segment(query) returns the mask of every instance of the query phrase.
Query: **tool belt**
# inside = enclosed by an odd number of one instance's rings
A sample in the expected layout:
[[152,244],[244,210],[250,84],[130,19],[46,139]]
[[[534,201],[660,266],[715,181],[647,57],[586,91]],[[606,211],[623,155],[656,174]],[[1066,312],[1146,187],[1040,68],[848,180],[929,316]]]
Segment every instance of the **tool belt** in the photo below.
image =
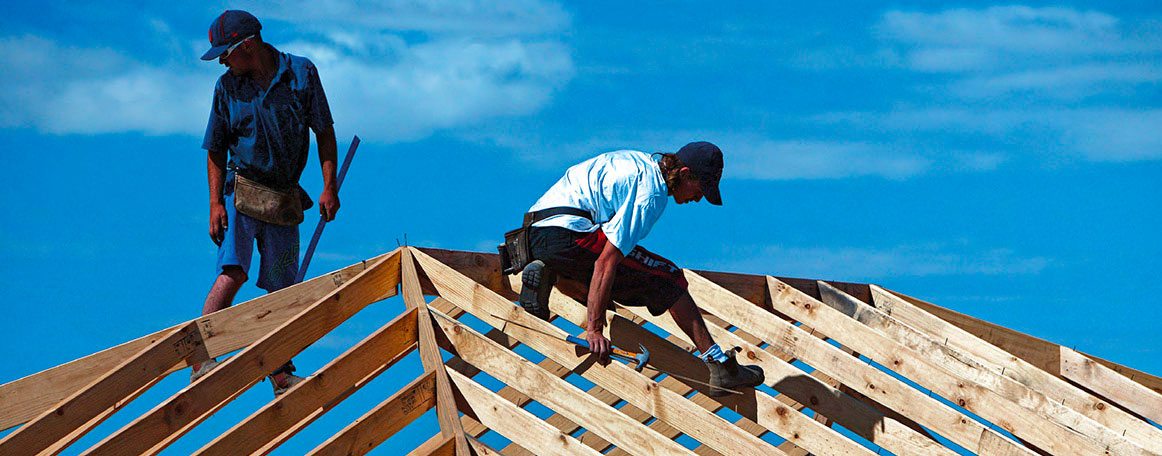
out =
[[525,214],[521,228],[509,231],[504,234],[504,244],[497,246],[501,261],[501,270],[506,274],[515,274],[521,272],[533,259],[530,254],[528,236],[531,225],[545,219],[558,215],[572,215],[584,218],[592,222],[592,215],[586,210],[570,207],[555,207]]
[[262,185],[235,172],[234,179],[234,206],[238,212],[267,223],[282,225],[299,225],[304,219],[303,212],[314,204],[301,188],[296,188],[289,190],[278,190]]

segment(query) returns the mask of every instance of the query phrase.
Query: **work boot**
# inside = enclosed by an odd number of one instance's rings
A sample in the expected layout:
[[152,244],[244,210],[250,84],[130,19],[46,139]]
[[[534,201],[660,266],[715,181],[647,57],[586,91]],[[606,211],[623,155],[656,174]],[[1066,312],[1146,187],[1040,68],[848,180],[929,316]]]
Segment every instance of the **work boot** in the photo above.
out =
[[734,352],[730,351],[727,360],[723,362],[711,361],[705,361],[709,370],[709,383],[715,387],[706,392],[707,396],[716,397],[724,396],[731,393],[726,389],[733,390],[739,387],[756,387],[765,381],[764,371],[758,366],[752,365],[740,365],[734,356]]
[[214,357],[202,363],[191,367],[190,383],[193,383],[213,370],[218,367],[219,363]]
[[550,318],[549,299],[551,291],[557,279],[557,274],[540,260],[535,260],[527,265],[522,272],[522,286],[519,298],[520,305],[529,313],[547,322]]

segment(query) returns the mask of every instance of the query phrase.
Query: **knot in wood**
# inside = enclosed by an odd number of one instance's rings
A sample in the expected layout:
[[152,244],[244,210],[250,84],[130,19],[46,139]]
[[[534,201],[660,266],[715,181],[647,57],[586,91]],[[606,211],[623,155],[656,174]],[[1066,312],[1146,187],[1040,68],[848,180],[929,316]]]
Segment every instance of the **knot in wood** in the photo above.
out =
[[817,397],[815,396],[811,396],[808,402],[812,405],[814,406],[819,404],[819,401]]
[[776,414],[780,416],[785,416],[788,412],[788,410],[784,407],[780,406],[776,408]]
[[1103,403],[1099,403],[1094,407],[1098,410],[1104,410],[1106,407],[1107,406]]
[[747,350],[747,358],[751,360],[757,360],[758,357],[757,356],[755,353],[755,352]]
[[958,400],[958,404],[962,407],[966,406],[966,402],[965,399],[962,398]]

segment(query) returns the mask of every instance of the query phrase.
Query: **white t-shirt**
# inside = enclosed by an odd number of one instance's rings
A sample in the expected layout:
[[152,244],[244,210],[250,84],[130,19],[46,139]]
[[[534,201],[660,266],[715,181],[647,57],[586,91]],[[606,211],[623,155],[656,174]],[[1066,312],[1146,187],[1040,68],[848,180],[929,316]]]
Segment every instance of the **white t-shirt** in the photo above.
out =
[[603,154],[571,167],[528,211],[532,212],[554,207],[573,207],[589,211],[595,223],[575,215],[557,215],[533,224],[538,227],[556,226],[579,232],[591,232],[601,228],[610,242],[626,255],[646,236],[663,212],[668,200],[668,189],[656,161],[646,153],[630,150],[621,150]]

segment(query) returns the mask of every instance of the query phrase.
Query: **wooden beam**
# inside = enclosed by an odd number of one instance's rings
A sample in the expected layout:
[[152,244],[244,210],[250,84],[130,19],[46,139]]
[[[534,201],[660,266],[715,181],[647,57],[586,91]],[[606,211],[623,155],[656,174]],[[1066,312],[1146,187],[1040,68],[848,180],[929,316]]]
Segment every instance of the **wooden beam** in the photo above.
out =
[[[1099,454],[1145,455],[1150,453],[1109,429],[1058,404],[1032,398],[1036,403],[1036,413],[1007,399],[988,385],[976,381],[971,374],[989,375],[990,371],[953,372],[947,364],[939,364],[923,354],[940,351],[941,347],[935,344],[928,344],[921,353],[904,346],[772,277],[767,277],[773,306],[785,314],[812,327],[882,365],[975,413],[1040,448],[1053,454],[1085,456]],[[1062,426],[1061,420],[1069,420],[1072,426]]]
[[[682,430],[688,435],[726,453],[735,454],[779,454],[777,449],[758,438],[730,425],[727,421],[697,406],[674,392],[658,387],[657,383],[620,363],[612,363],[608,366],[590,365],[580,370],[574,367],[574,371],[658,418]],[[416,257],[441,296],[458,305],[486,323],[498,328],[505,327],[506,323],[491,315],[498,315],[551,334],[559,334],[562,340],[566,334],[558,328],[528,314],[520,307],[420,252],[416,252]],[[566,367],[578,366],[583,362],[577,346],[510,324],[505,330],[512,336]],[[608,435],[600,434],[612,442]]]
[[[682,446],[661,436],[581,391],[566,381],[544,371],[531,362],[491,341],[471,328],[436,311],[432,312],[444,333],[457,349],[460,357],[500,381],[519,390],[541,404],[596,432],[609,440],[638,454],[693,454]],[[430,276],[436,275],[418,254],[421,264]],[[439,282],[437,278],[433,276],[433,282]]]
[[[97,353],[69,362],[0,386],[0,431],[19,425],[34,418],[77,391],[106,374],[111,366],[115,366],[145,349],[156,341],[191,323],[196,323],[203,328],[204,348],[208,356],[221,356],[251,344],[314,302],[378,261],[391,255],[390,253],[367,260],[223,310],[191,320]],[[167,374],[205,360],[204,355],[169,368]]]
[[[911,347],[926,352],[949,369],[974,376],[976,381],[983,384],[1012,401],[1017,402],[1077,432],[1097,437],[1112,432],[1156,453],[1162,453],[1162,431],[1146,422],[1082,390],[895,296],[876,286],[872,286],[876,309],[856,302],[850,305],[860,321],[900,341],[912,341]],[[984,365],[988,369],[974,369],[965,363]],[[834,291],[834,299],[843,300],[843,293]],[[919,340],[926,335],[930,337],[927,342]],[[1093,421],[1105,427],[1094,428]],[[1083,415],[1086,419],[1075,419],[1077,414]]]
[[[125,360],[91,384],[72,395],[24,426],[0,440],[0,455],[36,455],[54,445],[57,441],[68,437],[77,428],[88,428],[84,425],[108,410],[125,403],[122,401],[156,380],[172,367],[202,348],[202,341],[196,325],[189,323],[155,342],[137,354]],[[71,435],[73,440],[81,435]]]
[[468,439],[469,443],[474,451],[476,451],[479,456],[502,456],[502,454],[496,450],[490,447],[479,440],[475,438],[469,437]]
[[538,455],[578,455],[597,456],[601,454],[582,444],[572,437],[549,425],[531,413],[515,405],[456,371],[450,371],[449,375],[473,410],[481,423],[523,447],[535,449]]
[[88,456],[152,454],[163,449],[232,398],[266,376],[271,370],[284,363],[366,306],[393,292],[399,281],[399,255],[380,261],[313,304],[272,332],[224,362],[217,368],[147,413],[83,453]]
[[1157,423],[1162,423],[1162,395],[1132,380],[1078,352],[1061,346],[1061,371],[1065,377],[1090,390],[1105,397],[1126,408]]
[[[914,456],[956,456],[955,452],[924,436],[894,419],[888,418],[819,379],[780,359],[775,354],[757,347],[718,325],[708,323],[708,328],[716,342],[723,347],[741,347],[743,351],[738,354],[743,363],[755,363],[764,369],[767,385],[782,393],[779,397],[788,396],[801,404],[808,404],[811,409],[832,419],[854,433],[895,454]],[[669,316],[654,316],[642,308],[624,307],[628,310],[687,342],[692,342]]]
[[[762,391],[755,390],[743,396],[734,395],[718,398],[712,398],[700,394],[693,400],[705,409],[713,412],[725,406],[762,427],[816,454],[873,456],[874,453],[805,415],[793,410]],[[703,361],[637,324],[611,311],[607,311],[605,316],[607,329],[612,341],[623,347],[633,347],[644,346],[650,353],[650,368],[704,382],[709,382],[707,367]],[[580,326],[586,324],[588,311],[584,305],[560,293],[552,293],[550,299],[550,309],[556,314]],[[683,397],[689,389],[683,388],[677,394]],[[691,388],[704,388],[695,384],[687,384]]]
[[[890,293],[994,345],[1054,375],[1060,376],[1060,345],[976,318],[959,313],[895,291],[886,290]],[[1089,354],[1084,355],[1157,392],[1162,393],[1162,378],[1109,361]]]
[[[309,456],[360,456],[369,452],[398,431],[435,406],[436,402],[436,384],[434,371],[427,371],[419,377],[308,453]],[[433,445],[420,445],[428,451],[436,451],[446,445],[454,446],[455,440],[450,435]],[[415,454],[439,454],[425,452]],[[445,453],[451,455],[454,451]]]
[[435,372],[437,391],[437,411],[439,424],[444,435],[451,436],[456,440],[455,451],[456,456],[470,456],[471,452],[455,404],[455,396],[435,338],[435,331],[427,303],[423,297],[412,249],[405,246],[401,260],[402,278],[402,296],[408,308],[416,310],[419,321],[419,349],[422,363],[426,372]]
[[445,455],[450,455],[454,453],[455,439],[445,436],[439,430],[435,435],[405,455],[408,456],[428,456],[441,451],[446,451]]
[[888,406],[970,451],[981,456],[1021,454],[1031,456],[1035,454],[997,432],[956,411],[885,373],[850,356],[839,349],[737,296],[690,271],[686,271],[689,290],[699,307],[716,315],[720,318],[765,340],[775,349],[797,358],[878,402]]
[[197,456],[230,456],[255,453],[266,454],[365,385],[416,348],[418,337],[416,310],[413,309],[394,319],[306,379],[301,384],[280,396],[194,453]]

